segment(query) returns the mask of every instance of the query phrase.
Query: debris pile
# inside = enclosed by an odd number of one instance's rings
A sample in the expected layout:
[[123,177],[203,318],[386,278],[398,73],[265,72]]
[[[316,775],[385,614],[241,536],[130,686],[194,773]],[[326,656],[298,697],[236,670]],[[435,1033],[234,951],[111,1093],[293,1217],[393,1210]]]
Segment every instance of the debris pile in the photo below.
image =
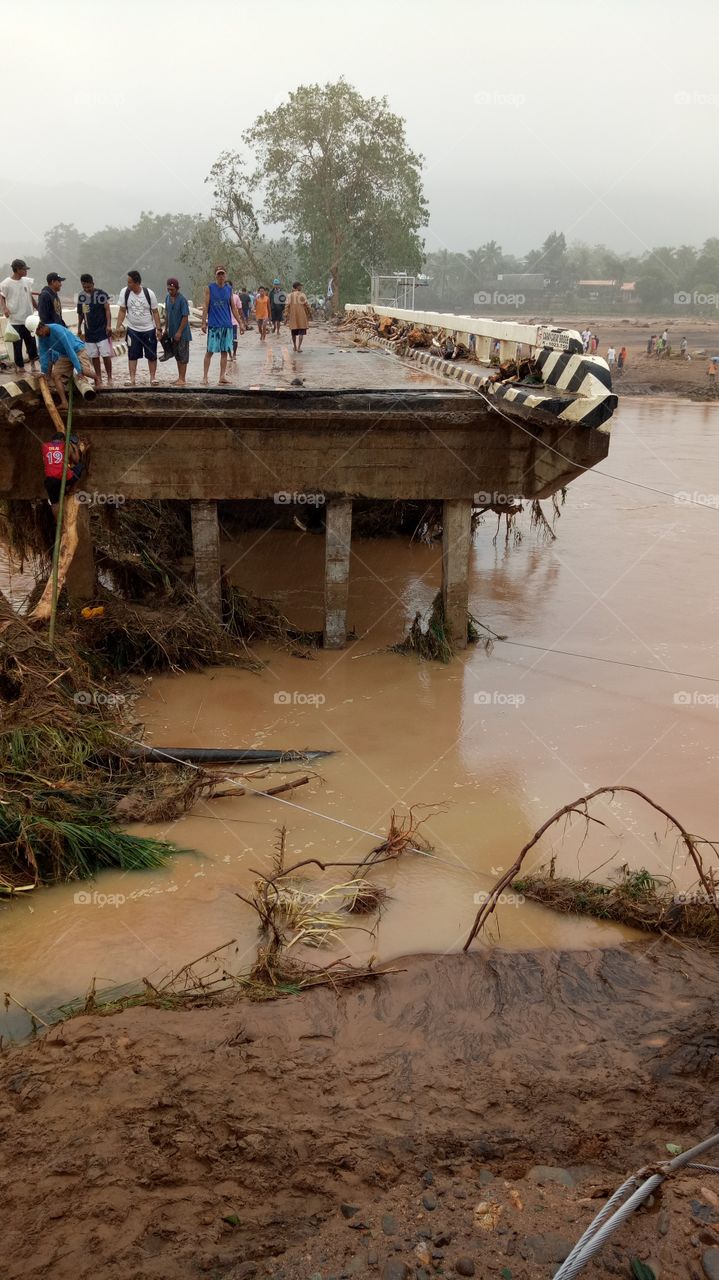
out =
[[359,313],[349,312],[339,322],[338,327],[352,332],[352,341],[361,346],[366,346],[374,338],[381,338],[391,343],[400,355],[411,349],[424,349],[444,360],[474,360],[474,353],[470,347],[460,342],[446,329],[437,329],[387,316],[381,317],[370,311]]

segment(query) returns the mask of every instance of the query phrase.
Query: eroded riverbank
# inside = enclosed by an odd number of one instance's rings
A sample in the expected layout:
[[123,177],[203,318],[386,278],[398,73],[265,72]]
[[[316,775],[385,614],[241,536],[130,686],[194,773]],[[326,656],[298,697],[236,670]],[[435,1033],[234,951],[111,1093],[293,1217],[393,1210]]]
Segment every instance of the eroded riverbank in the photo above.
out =
[[[53,1029],[35,1045],[11,1052],[0,1064],[1,1126],[6,1159],[0,1181],[6,1211],[5,1270],[9,1280],[53,1274],[54,1280],[184,1278],[305,1280],[312,1275],[411,1275],[425,1260],[445,1273],[547,1280],[607,1196],[629,1171],[666,1156],[666,1142],[689,1146],[716,1128],[715,958],[662,940],[638,947],[594,951],[476,954],[399,960],[397,973],[339,994],[326,989],[276,1002],[181,1012],[134,1008],[114,1017],[82,1017]],[[669,1183],[652,1212],[636,1213],[586,1273],[588,1280],[628,1274],[631,1257],[653,1258],[660,1276],[695,1275],[712,1230],[696,1174],[687,1173]],[[469,1258],[476,1270],[456,1270],[459,1258]],[[481,1226],[479,1203],[493,1226]],[[398,1271],[381,1271],[391,1259]]]
[[[473,556],[471,610],[517,645],[497,644],[490,655],[476,648],[446,668],[377,651],[402,636],[416,609],[430,604],[439,582],[439,549],[396,539],[357,542],[352,566],[350,617],[359,637],[345,650],[306,662],[267,649],[262,673],[225,669],[149,681],[137,706],[153,742],[169,745],[237,745],[335,748],[318,781],[285,798],[312,812],[249,796],[200,804],[189,818],[155,831],[200,851],[177,859],[162,873],[102,876],[92,888],[123,902],[102,906],[75,884],[36,892],[3,907],[0,963],[15,997],[40,1012],[85,991],[94,976],[101,987],[158,975],[236,937],[238,966],[253,957],[257,932],[251,912],[236,896],[252,882],[251,866],[266,868],[279,824],[288,826],[288,848],[298,856],[351,857],[374,841],[326,817],[384,835],[391,811],[417,803],[445,803],[426,828],[437,861],[410,857],[375,874],[392,895],[377,938],[354,932],[342,951],[358,958],[457,948],[465,939],[480,895],[553,809],[597,784],[624,781],[643,787],[700,834],[714,834],[712,786],[716,757],[716,603],[712,589],[717,510],[650,491],[706,496],[719,486],[719,412],[711,407],[637,402],[620,408],[608,471],[652,487],[648,492],[593,473],[571,487],[553,545],[539,544],[526,528],[519,547],[493,541],[494,523],[478,530]],[[275,599],[293,622],[317,626],[322,587],[322,540],[310,534],[257,530],[225,544],[222,558],[234,581]],[[582,870],[625,863],[685,880],[686,872],[655,820],[638,806],[615,805],[608,833],[583,854]],[[535,905],[505,902],[499,912],[502,945],[510,947],[607,945],[621,935],[601,923],[557,916]],[[559,865],[577,874],[579,832],[563,846]]]

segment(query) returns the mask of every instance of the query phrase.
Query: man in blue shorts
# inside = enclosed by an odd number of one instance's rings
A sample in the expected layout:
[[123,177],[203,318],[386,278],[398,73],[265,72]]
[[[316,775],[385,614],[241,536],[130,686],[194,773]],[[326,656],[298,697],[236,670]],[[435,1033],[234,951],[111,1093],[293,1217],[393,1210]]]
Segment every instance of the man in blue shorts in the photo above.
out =
[[153,291],[142,285],[142,279],[138,270],[128,272],[127,287],[121,291],[117,327],[119,332],[127,315],[128,365],[131,385],[135,385],[138,360],[147,358],[151,384],[155,386],[157,363],[157,342],[161,335],[161,326],[157,299]]
[[238,311],[232,296],[232,286],[227,283],[225,267],[219,266],[215,273],[215,282],[205,286],[202,319],[202,332],[207,334],[207,348],[204,361],[203,385],[208,385],[208,377],[212,356],[216,353],[220,353],[220,372],[219,385],[229,385],[229,380],[226,376],[227,359],[233,348],[233,324],[236,322],[241,332],[245,327],[242,312]]

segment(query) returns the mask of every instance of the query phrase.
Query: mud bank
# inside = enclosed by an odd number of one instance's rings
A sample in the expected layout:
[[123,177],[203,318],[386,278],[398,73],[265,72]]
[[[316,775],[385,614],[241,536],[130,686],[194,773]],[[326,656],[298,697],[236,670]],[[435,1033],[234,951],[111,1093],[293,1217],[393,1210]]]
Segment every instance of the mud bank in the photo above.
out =
[[[717,1038],[712,1008],[719,968],[716,958],[668,942],[598,951],[508,953],[500,950],[398,961],[401,972],[338,994],[323,989],[268,1005],[241,1004],[183,1013],[137,1008],[112,1017],[81,1017],[53,1029],[36,1043],[10,1052],[2,1062],[0,1127],[6,1158],[0,1181],[5,1208],[4,1273],[6,1280],[52,1275],[54,1280],[220,1277],[281,1277],[286,1280],[347,1275],[474,1274],[455,1270],[460,1257],[472,1259],[478,1276],[551,1277],[559,1256],[578,1235],[625,1172],[664,1155],[667,1140],[688,1146],[716,1128]],[[659,1259],[663,1276],[695,1275],[712,1229],[693,1218],[690,1177],[664,1192],[661,1211],[636,1215],[586,1276],[629,1275],[630,1256]],[[502,1207],[495,1228],[482,1231],[473,1216],[478,1201]]]

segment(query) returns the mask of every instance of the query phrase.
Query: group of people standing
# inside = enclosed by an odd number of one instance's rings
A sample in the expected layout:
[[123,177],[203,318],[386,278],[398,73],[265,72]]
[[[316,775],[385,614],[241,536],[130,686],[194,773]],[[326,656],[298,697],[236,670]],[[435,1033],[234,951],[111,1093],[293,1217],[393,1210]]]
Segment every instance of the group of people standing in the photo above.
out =
[[[612,344],[607,348],[606,359],[611,371],[623,372],[628,356],[627,348],[624,344],[617,354],[616,347]],[[584,354],[595,355],[599,353],[599,339],[598,334],[592,332],[586,327],[581,333]]]
[[[65,277],[51,271],[42,290],[35,294],[27,277],[29,266],[20,258],[11,263],[12,274],[0,283],[0,311],[7,319],[16,370],[23,373],[26,357],[32,372],[51,373],[62,406],[66,404],[66,386],[73,371],[102,386],[103,365],[107,386],[113,384],[113,338],[121,335],[126,325],[130,385],[135,386],[138,362],[146,359],[152,385],[156,382],[159,343],[164,351],[159,361],[176,360],[178,375],[174,385],[185,386],[192,338],[189,304],[176,277],[168,278],[163,325],[156,294],[144,284],[139,270],[129,271],[126,286],[120,291],[117,321],[113,328],[109,292],[96,287],[91,274],[82,274],[77,302],[77,334],[72,333],[64,322],[60,294]],[[283,291],[280,279],[275,278],[271,289],[261,286],[253,297],[243,285],[236,291],[223,266],[216,267],[214,280],[205,287],[201,328],[207,339],[202,382],[207,385],[213,355],[220,355],[220,385],[228,384],[227,363],[236,359],[239,335],[249,328],[253,309],[261,341],[265,343],[270,325],[274,334],[279,335],[284,320],[290,329],[294,352],[300,352],[311,318],[311,307],[299,281],[294,282],[289,296]]]

